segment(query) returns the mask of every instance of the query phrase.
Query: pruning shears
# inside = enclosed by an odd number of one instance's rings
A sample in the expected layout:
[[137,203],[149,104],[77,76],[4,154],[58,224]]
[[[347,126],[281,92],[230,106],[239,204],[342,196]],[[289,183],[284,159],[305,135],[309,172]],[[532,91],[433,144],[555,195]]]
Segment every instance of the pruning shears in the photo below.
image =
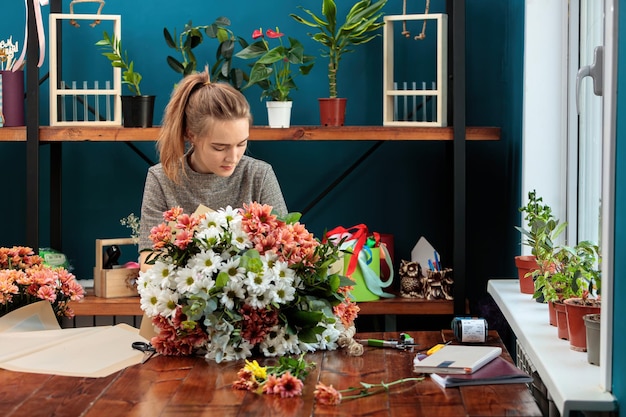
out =
[[402,350],[413,350],[414,346],[419,346],[414,343],[414,338],[406,333],[401,333],[399,340],[392,339],[388,340],[374,339],[357,339],[357,342],[367,346],[387,348],[394,348]]

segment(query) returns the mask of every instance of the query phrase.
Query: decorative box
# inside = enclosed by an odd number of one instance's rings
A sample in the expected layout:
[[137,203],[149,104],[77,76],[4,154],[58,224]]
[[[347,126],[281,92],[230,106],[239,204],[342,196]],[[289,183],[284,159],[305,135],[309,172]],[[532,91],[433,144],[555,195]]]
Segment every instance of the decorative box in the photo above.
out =
[[114,245],[135,245],[136,241],[132,238],[118,238],[116,239],[96,239],[96,257],[94,271],[94,292],[97,297],[109,298],[122,297],[138,296],[137,286],[136,282],[139,275],[139,268],[116,267],[108,268],[104,268],[105,249]]

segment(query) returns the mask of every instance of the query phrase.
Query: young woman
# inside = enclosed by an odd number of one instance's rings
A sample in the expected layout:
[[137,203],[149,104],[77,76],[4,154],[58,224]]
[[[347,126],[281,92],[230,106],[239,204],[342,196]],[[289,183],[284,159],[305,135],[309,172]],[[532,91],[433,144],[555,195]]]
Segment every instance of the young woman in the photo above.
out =
[[[186,76],[175,89],[166,108],[160,133],[156,140],[161,163],[149,168],[145,184],[141,213],[139,250],[150,248],[152,244],[149,238],[151,228],[163,222],[162,212],[179,205],[187,213],[193,213],[200,204],[213,209],[219,209],[227,206],[240,207],[245,203],[256,202],[273,206],[282,216],[288,212],[276,175],[269,164],[245,155],[252,120],[249,104],[241,93],[226,83],[211,83],[208,71]],[[143,270],[147,252],[142,252],[141,257]]]

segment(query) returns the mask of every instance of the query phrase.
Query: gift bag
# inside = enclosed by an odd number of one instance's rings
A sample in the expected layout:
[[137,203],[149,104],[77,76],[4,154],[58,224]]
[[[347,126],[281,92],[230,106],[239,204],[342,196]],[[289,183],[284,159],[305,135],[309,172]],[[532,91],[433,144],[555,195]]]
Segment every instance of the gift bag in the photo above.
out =
[[[354,301],[372,301],[382,298],[393,298],[393,294],[387,293],[383,290],[393,284],[393,268],[390,255],[385,244],[381,242],[379,233],[369,233],[366,225],[362,224],[350,228],[338,227],[328,232],[325,237],[328,241],[337,245],[344,254],[342,262],[343,274],[351,278],[355,283],[350,295]],[[389,276],[386,280],[381,279],[381,258],[386,263],[390,272]]]

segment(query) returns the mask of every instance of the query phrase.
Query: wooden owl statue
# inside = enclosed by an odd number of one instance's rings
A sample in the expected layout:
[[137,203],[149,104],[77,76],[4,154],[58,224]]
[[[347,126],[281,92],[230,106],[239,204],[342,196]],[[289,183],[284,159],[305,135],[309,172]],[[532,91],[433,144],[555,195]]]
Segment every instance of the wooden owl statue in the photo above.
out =
[[399,270],[399,274],[401,278],[400,283],[400,293],[402,297],[413,298],[423,298],[424,278],[420,264],[418,262],[402,260]]

